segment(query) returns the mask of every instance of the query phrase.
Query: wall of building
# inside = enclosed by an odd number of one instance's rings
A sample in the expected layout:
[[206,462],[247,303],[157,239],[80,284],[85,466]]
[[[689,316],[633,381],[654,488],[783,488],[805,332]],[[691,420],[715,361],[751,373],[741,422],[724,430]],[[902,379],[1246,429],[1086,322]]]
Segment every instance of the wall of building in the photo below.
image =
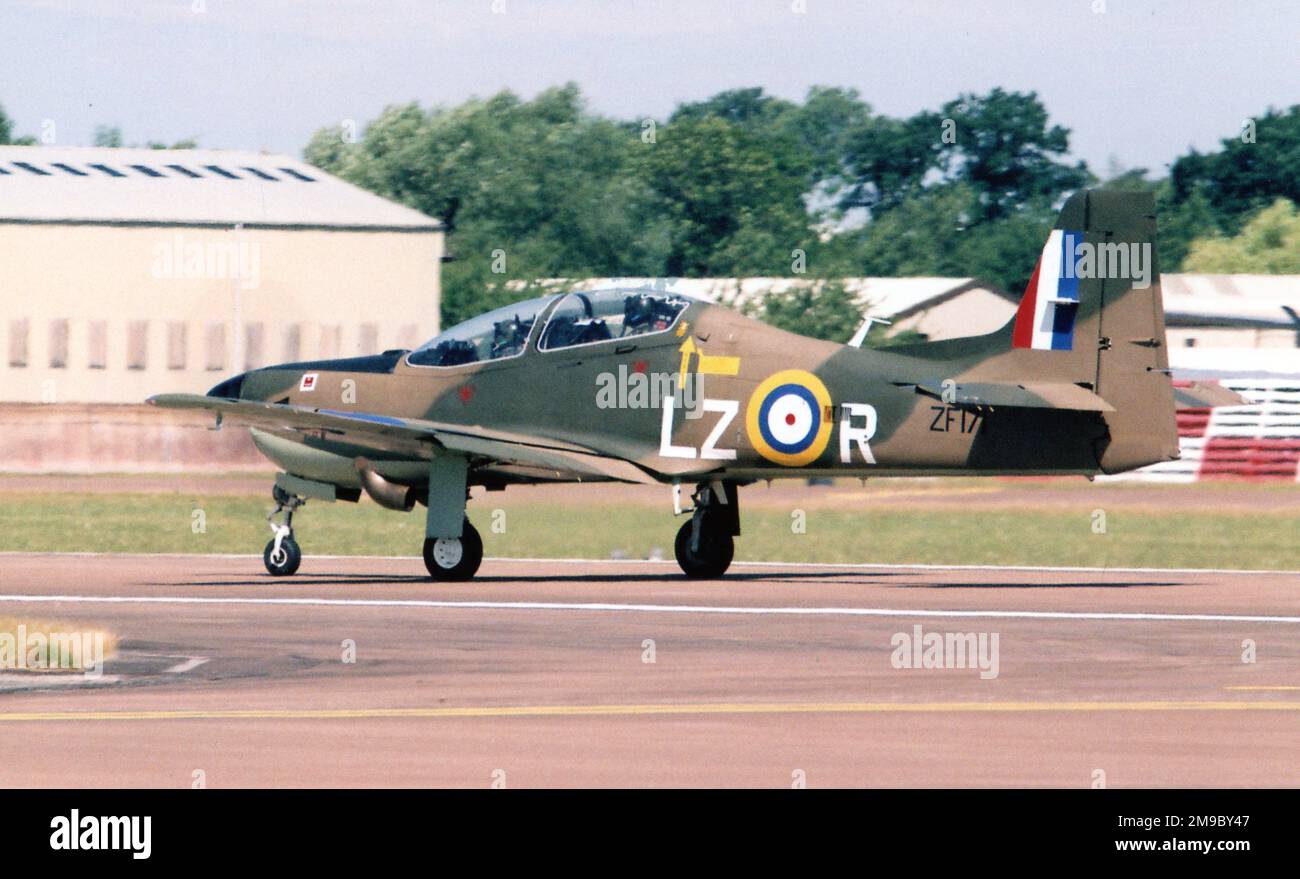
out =
[[0,471],[11,473],[81,473],[124,472],[128,473],[272,471],[276,468],[257,452],[247,428],[229,424],[213,431],[214,418],[208,413],[158,409],[154,407],[101,404],[0,404]]
[[49,403],[140,403],[150,395],[167,392],[201,393],[231,373],[286,360],[359,355],[415,345],[437,333],[443,236],[437,232],[185,228],[91,225],[49,225],[0,223],[0,402]]

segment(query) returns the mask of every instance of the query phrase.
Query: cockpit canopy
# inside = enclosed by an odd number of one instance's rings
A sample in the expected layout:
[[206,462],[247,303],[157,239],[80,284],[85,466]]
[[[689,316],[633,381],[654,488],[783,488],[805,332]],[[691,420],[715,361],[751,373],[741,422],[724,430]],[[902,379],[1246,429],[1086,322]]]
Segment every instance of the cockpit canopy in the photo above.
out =
[[408,360],[411,364],[421,366],[453,366],[515,356],[522,353],[536,318],[555,297],[547,296],[517,303],[496,309],[456,325],[440,334],[411,353]]
[[542,350],[552,350],[616,339],[621,339],[663,331],[672,326],[680,314],[691,302],[688,298],[659,291],[658,290],[607,290],[569,293],[554,309],[540,337],[538,348]]
[[549,304],[559,299],[539,337],[540,350],[553,350],[659,332],[670,328],[691,301],[686,297],[651,289],[612,290],[571,293],[528,300],[496,309],[450,328],[411,353],[407,361],[416,366],[453,366],[512,357],[522,353],[536,321]]

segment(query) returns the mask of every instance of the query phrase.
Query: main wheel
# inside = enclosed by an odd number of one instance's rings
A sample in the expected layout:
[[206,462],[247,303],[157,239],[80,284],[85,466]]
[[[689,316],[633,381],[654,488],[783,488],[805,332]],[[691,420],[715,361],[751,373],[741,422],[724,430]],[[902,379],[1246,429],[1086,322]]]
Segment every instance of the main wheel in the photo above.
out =
[[708,516],[701,523],[701,532],[697,550],[691,550],[693,522],[688,520],[679,530],[675,542],[675,552],[678,563],[687,577],[698,579],[708,579],[720,577],[728,568],[734,556],[734,541],[732,536],[726,533]]
[[288,576],[293,574],[298,570],[302,556],[300,548],[294,539],[290,536],[286,536],[281,542],[279,552],[275,548],[275,539],[270,540],[264,549],[263,558],[265,567],[272,576]]
[[470,522],[465,520],[461,538],[426,538],[423,549],[424,561],[431,578],[437,581],[462,581],[471,579],[481,564],[483,547],[480,535]]

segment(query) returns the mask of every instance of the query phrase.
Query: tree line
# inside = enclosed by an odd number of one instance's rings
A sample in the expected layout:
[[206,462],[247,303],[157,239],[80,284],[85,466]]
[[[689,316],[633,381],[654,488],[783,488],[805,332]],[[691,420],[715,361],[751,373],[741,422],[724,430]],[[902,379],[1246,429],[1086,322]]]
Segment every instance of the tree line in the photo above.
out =
[[[1069,157],[1071,131],[1053,122],[1037,94],[1000,90],[958,96],[940,107],[901,119],[878,113],[853,89],[814,86],[800,103],[775,97],[758,88],[735,89],[679,106],[665,119],[613,119],[588,110],[578,86],[570,83],[525,100],[507,91],[448,107],[390,106],[355,139],[344,126],[318,130],[304,152],[311,163],[444,221],[452,260],[444,271],[444,321],[457,321],[519,294],[506,280],[598,276],[803,276],[818,279],[873,275],[977,276],[1016,293],[1023,289],[1061,201],[1071,190],[1090,185],[1152,190],[1162,220],[1158,254],[1165,271],[1295,271],[1300,238],[1300,106],[1264,112],[1207,154],[1192,150],[1175,160],[1167,177],[1112,166],[1103,176]],[[859,316],[846,296],[829,295],[826,304],[798,295],[769,309],[775,322],[835,335]]]
[[[703,277],[789,276],[823,280],[824,296],[797,292],[771,304],[763,316],[791,328],[838,338],[861,317],[832,279],[854,276],[976,276],[1016,293],[1023,289],[1062,199],[1075,189],[1090,185],[1154,191],[1160,219],[1159,256],[1163,271],[1300,272],[1300,106],[1266,110],[1205,154],[1190,149],[1161,177],[1142,169],[1107,168],[1102,174],[1069,157],[1071,131],[1053,122],[1038,95],[995,88],[901,118],[880,114],[854,89],[814,86],[800,102],[781,99],[756,88],[735,89],[679,106],[665,119],[615,119],[590,111],[575,83],[524,99],[508,91],[450,106],[392,105],[355,136],[353,124],[321,128],[304,149],[308,162],[444,222],[451,262],[444,265],[442,318],[445,326],[523,295],[519,281],[598,276]],[[10,142],[14,126],[0,108],[0,143]],[[120,131],[103,127],[96,138],[121,143]]]

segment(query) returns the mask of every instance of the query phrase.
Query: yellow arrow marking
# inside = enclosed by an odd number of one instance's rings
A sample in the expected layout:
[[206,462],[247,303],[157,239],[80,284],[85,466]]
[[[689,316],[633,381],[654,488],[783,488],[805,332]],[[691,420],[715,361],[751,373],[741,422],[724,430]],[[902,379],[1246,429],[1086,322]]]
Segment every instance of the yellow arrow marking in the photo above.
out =
[[679,376],[683,381],[689,367],[689,360],[692,354],[698,355],[697,367],[699,374],[708,374],[732,376],[739,374],[740,358],[731,356],[717,355],[707,355],[695,344],[693,338],[689,337],[679,347],[681,358],[679,369]]
[[681,352],[681,357],[679,369],[679,382],[684,383],[685,377],[688,371],[690,356],[699,350],[691,337],[687,337],[679,348]]
[[700,352],[698,362],[698,369],[701,374],[709,374],[733,376],[738,374],[740,362],[740,358],[731,356],[707,355]]

